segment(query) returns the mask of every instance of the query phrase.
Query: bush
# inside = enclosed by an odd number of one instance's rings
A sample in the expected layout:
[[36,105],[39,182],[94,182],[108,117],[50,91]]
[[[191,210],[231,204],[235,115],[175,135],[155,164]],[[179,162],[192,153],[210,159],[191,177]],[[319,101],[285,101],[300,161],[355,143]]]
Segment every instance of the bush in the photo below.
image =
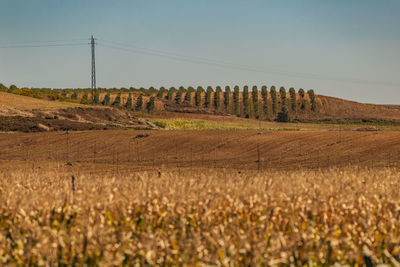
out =
[[282,106],[282,108],[280,112],[278,113],[276,121],[277,120],[279,122],[288,122],[290,121],[290,117],[288,108],[287,107],[287,103],[284,103]]
[[266,116],[267,119],[268,117],[268,91],[266,86],[262,86],[261,93],[262,91],[263,105],[263,111]]
[[154,97],[152,96],[147,104],[147,112],[151,114],[153,114],[155,106],[154,100],[155,101]]
[[236,116],[240,117],[241,113],[240,115],[240,98],[239,94],[240,96],[239,86],[235,86],[234,89],[234,96],[235,112]]
[[222,90],[220,86],[217,86],[216,89],[214,100],[214,105],[217,110],[219,110],[221,103],[220,104],[221,98],[221,96]]
[[316,111],[316,102],[314,90],[310,89],[312,90],[310,90],[307,92],[309,96],[311,105],[311,109],[312,111]]
[[292,111],[296,111],[297,104],[296,97],[296,92],[294,88],[290,88],[289,90],[290,96],[290,101],[291,109]]
[[225,88],[224,99],[224,103],[226,111],[226,112],[230,112],[230,99],[231,91],[229,86],[226,86]]
[[78,96],[78,94],[75,90],[71,96],[71,99],[77,100]]
[[0,84],[0,91],[5,92],[9,91],[8,90],[8,88],[1,83]]
[[210,108],[212,104],[211,97],[213,90],[211,86],[209,86],[207,87],[206,96],[206,100],[205,104],[207,108]]
[[143,98],[142,94],[140,94],[137,99],[135,107],[136,111],[141,111],[143,107]]
[[99,104],[100,103],[99,96],[100,98],[99,94],[99,91],[97,90],[96,89],[93,101],[93,104]]
[[272,110],[275,115],[277,112],[278,106],[277,99],[276,90],[275,86],[272,86],[270,90],[270,92],[272,103]]
[[106,106],[110,105],[110,93],[107,93],[104,98],[102,102],[102,105]]

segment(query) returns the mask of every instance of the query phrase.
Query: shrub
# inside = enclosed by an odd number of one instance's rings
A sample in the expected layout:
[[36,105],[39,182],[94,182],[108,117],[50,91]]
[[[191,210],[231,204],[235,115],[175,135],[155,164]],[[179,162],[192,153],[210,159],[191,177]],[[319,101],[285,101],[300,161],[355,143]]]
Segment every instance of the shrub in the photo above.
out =
[[113,104],[112,102],[112,106],[120,106],[121,100],[121,93],[118,93],[117,97],[115,98]]
[[310,89],[312,90],[310,90],[307,92],[309,96],[311,105],[311,109],[312,111],[316,111],[316,102],[314,90]]
[[290,101],[291,109],[292,111],[296,111],[297,104],[296,99],[296,92],[294,88],[290,88],[289,90],[290,96]]
[[151,114],[153,114],[155,106],[154,100],[155,101],[154,97],[152,96],[147,104],[147,112]]
[[220,108],[221,102],[220,104],[221,98],[221,96],[222,90],[220,86],[217,86],[216,89],[214,100],[215,104],[214,102],[214,105],[217,110]]
[[226,111],[226,112],[230,112],[230,99],[231,91],[229,86],[226,86],[225,88],[224,99],[224,103]]
[[88,94],[86,91],[82,97],[82,99],[87,100],[89,100],[88,95]]
[[77,100],[78,96],[78,94],[75,90],[71,96],[71,99]]
[[130,110],[132,109],[133,103],[132,93],[130,91],[129,93],[126,104],[125,105],[126,108]]
[[277,99],[276,90],[275,86],[272,86],[270,90],[270,92],[272,103],[272,110],[275,115],[277,112],[278,106]]
[[305,94],[305,92],[301,87],[298,92],[300,97],[303,98],[304,98]]
[[278,113],[276,121],[277,120],[279,122],[289,122],[290,120],[289,109],[288,111],[287,103],[284,103],[282,106],[281,111]]
[[278,92],[280,92],[280,96],[282,105],[284,105],[284,104],[286,101],[286,91],[284,87],[280,87],[280,91]]
[[213,90],[211,86],[209,86],[207,87],[206,96],[206,100],[205,104],[207,108],[210,108],[212,104],[211,97]]
[[137,111],[141,111],[143,107],[143,98],[142,94],[140,94],[137,99],[136,103],[135,108]]
[[262,86],[261,93],[262,91],[263,105],[263,111],[268,119],[268,91],[266,86]]
[[0,91],[4,92],[8,91],[8,88],[1,83],[0,84]]
[[107,93],[104,98],[102,102],[102,105],[106,105],[104,106],[110,105],[110,93]]
[[200,107],[201,105],[201,96],[204,91],[204,89],[200,86],[199,86],[196,91],[196,97],[195,95],[196,99],[195,98],[196,102],[196,106]]
[[240,96],[239,86],[235,86],[234,89],[234,96],[235,112],[236,116],[240,117],[241,113],[240,115],[240,98],[239,94]]
[[260,118],[259,117],[258,100],[258,91],[257,86],[253,86],[252,91],[252,100],[254,108],[254,114],[256,119]]

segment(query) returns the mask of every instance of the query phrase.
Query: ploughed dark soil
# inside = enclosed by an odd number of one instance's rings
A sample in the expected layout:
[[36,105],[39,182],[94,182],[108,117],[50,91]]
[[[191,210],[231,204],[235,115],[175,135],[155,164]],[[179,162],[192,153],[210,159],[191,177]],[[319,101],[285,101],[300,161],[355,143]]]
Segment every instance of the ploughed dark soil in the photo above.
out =
[[84,108],[78,107],[76,108],[69,108],[43,112],[39,110],[31,112],[32,116],[0,116],[0,131],[5,132],[34,132],[57,131],[71,131],[94,130],[104,130],[122,128],[145,129],[158,128],[146,120],[133,116],[132,113],[110,108]]

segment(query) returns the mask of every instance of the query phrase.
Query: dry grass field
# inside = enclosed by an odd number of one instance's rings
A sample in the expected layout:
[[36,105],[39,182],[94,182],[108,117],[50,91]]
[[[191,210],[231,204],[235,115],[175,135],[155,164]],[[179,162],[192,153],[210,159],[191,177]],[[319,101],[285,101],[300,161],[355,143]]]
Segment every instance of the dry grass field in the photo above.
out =
[[325,266],[336,264],[357,266],[383,263],[393,266],[400,265],[400,178],[398,170],[393,168],[370,169],[344,168],[331,168],[318,170],[276,171],[238,173],[227,170],[209,170],[177,172],[162,172],[161,177],[155,172],[122,172],[117,175],[101,174],[74,173],[74,182],[70,170],[10,170],[1,172],[0,191],[0,265],[71,266],[186,265],[190,266],[203,265],[234,266],[264,265]]

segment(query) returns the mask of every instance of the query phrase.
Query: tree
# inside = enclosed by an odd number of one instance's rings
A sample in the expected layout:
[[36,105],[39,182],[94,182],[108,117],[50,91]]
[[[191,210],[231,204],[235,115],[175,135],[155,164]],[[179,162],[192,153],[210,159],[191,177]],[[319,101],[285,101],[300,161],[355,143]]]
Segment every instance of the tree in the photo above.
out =
[[155,106],[155,98],[152,96],[147,104],[146,108],[147,108],[148,113],[153,114]]
[[2,92],[8,91],[8,88],[1,83],[0,84],[0,91],[4,91]]
[[284,87],[280,87],[280,92],[281,102],[283,106],[286,100],[286,91]]
[[135,107],[136,111],[141,111],[143,107],[143,98],[142,94],[140,94],[137,99]]
[[305,94],[305,92],[301,87],[298,92],[300,97],[303,98],[304,98]]
[[181,89],[180,87],[177,93],[176,92],[175,100],[177,104],[181,104],[182,102],[182,95],[185,90],[182,86]]
[[200,107],[202,102],[201,100],[201,96],[204,91],[204,89],[200,86],[198,87],[197,88],[195,97],[196,99],[195,98],[196,102],[196,106]]
[[262,86],[261,92],[262,90],[263,106],[263,110],[266,116],[267,119],[268,117],[268,91],[266,86]]
[[245,117],[248,118],[250,117],[250,108],[249,103],[250,105],[249,96],[249,90],[248,86],[244,86],[243,91],[243,102],[245,114]]
[[165,93],[167,90],[163,87],[161,87],[158,92],[157,95],[158,98],[162,98]]
[[96,90],[94,95],[93,104],[97,105],[98,104],[100,103],[100,97],[99,90]]
[[290,88],[289,91],[290,95],[290,99],[291,109],[292,111],[296,111],[297,104],[296,97],[296,92],[294,88]]
[[270,90],[270,92],[272,103],[272,111],[275,115],[277,112],[278,106],[277,99],[276,90],[275,86],[272,86]]
[[259,117],[259,110],[258,103],[259,105],[258,96],[258,91],[257,86],[253,86],[252,91],[252,100],[254,108],[254,114],[256,119],[259,119],[260,115]]
[[240,112],[240,95],[239,86],[235,86],[234,89],[234,96],[235,112],[236,116],[240,117],[241,113]]
[[127,101],[125,105],[125,107],[129,110],[131,110],[132,109],[133,103],[132,93],[130,92],[128,96]]
[[311,109],[312,111],[316,111],[316,102],[314,90],[310,89],[307,93],[308,93],[310,99],[311,105]]
[[226,111],[227,112],[229,113],[230,111],[230,100],[231,90],[229,86],[226,86],[225,88],[224,99],[224,103]]
[[120,106],[121,100],[121,93],[118,93],[118,94],[114,100],[114,103],[113,101],[112,106]]
[[214,105],[217,110],[219,110],[221,103],[220,104],[222,90],[220,86],[217,86],[216,89],[214,100],[215,104],[214,102]]
[[77,100],[78,96],[78,94],[74,89],[74,91],[71,96],[71,99]]
[[190,88],[189,86],[187,92],[185,96],[185,101],[189,102],[190,104],[191,102],[192,96],[191,98],[192,93],[196,90],[194,88],[190,86]]
[[300,110],[306,110],[307,108],[307,104],[308,104],[307,100],[303,98],[301,104],[300,108],[302,109]]
[[210,86],[207,87],[206,96],[206,100],[205,104],[207,108],[210,108],[212,104],[211,98],[213,91],[212,87]]
[[277,120],[279,122],[288,122],[290,121],[290,117],[289,112],[287,105],[287,102],[283,104],[280,112],[278,113],[276,121]]
[[18,87],[16,85],[12,84],[12,86],[11,84],[8,90],[9,93],[13,93],[11,92],[18,90]]
[[104,98],[102,103],[105,107],[106,106],[110,104],[110,93],[107,93]]
[[173,101],[173,95],[176,91],[177,90],[173,87],[171,87],[168,91],[167,99],[170,101]]

